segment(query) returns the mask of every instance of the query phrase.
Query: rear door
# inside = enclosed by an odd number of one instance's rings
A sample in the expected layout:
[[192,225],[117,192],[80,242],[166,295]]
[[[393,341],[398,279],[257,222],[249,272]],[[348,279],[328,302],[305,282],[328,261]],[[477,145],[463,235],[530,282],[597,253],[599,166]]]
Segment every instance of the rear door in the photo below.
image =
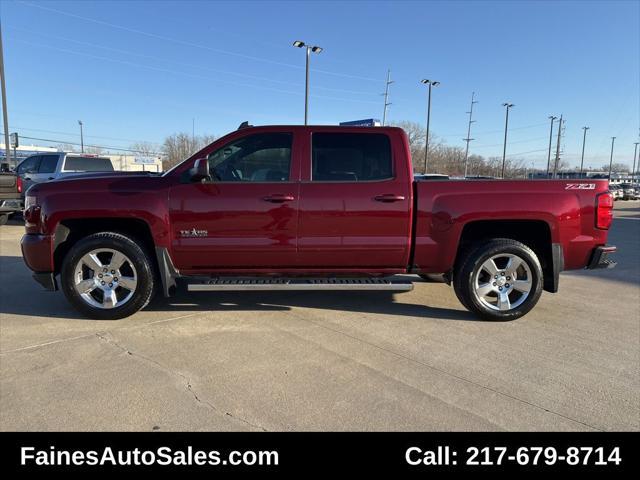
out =
[[392,141],[387,130],[376,132],[369,129],[315,131],[308,140],[308,155],[305,160],[309,166],[303,174],[300,193],[301,202],[298,238],[299,267],[335,269],[354,268],[407,268],[410,243],[412,185],[402,149],[393,145],[401,145],[400,141]]

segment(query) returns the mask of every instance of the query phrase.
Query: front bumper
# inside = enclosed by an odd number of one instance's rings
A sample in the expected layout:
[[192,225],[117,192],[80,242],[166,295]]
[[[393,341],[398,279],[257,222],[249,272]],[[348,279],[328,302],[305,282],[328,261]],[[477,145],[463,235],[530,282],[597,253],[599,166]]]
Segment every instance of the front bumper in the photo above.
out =
[[50,235],[30,234],[24,234],[21,240],[21,247],[23,258],[27,266],[34,272],[53,272],[52,238]]
[[618,247],[612,246],[599,246],[594,249],[591,259],[586,269],[603,269],[614,268],[618,263],[609,258],[610,255],[615,253]]

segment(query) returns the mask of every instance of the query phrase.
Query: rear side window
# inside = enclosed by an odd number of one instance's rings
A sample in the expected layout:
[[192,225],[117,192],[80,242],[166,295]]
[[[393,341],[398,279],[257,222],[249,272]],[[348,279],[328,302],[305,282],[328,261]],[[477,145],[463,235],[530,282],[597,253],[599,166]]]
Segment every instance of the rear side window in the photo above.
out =
[[345,181],[349,182],[370,181],[389,179],[393,177],[391,148],[388,136],[383,134],[347,133],[314,133],[312,137],[312,181]]
[[58,162],[59,156],[55,155],[42,155],[38,173],[54,173]]
[[94,172],[113,171],[114,169],[111,162],[108,158],[73,156],[67,156],[65,162],[64,171],[87,172]]

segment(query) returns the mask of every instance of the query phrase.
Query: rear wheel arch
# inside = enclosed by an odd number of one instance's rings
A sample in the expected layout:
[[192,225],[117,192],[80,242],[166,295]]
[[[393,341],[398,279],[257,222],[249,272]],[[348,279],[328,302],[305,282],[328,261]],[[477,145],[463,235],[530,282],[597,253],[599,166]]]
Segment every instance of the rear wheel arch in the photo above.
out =
[[562,254],[560,245],[552,242],[552,227],[546,220],[479,220],[466,223],[463,228],[460,237],[453,269],[453,273],[457,271],[461,262],[472,248],[480,244],[496,238],[510,239],[520,242],[534,251],[541,264],[544,278],[543,290],[551,292],[556,292],[558,288],[557,279],[559,272],[563,268]]

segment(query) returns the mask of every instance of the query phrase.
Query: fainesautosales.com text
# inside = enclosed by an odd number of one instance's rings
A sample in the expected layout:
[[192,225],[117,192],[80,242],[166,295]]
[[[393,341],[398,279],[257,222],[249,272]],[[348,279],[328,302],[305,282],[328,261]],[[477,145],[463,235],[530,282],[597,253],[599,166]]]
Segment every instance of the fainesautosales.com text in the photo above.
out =
[[181,450],[174,449],[165,446],[154,449],[139,449],[123,450],[113,449],[108,446],[100,450],[61,450],[51,447],[47,450],[40,450],[30,446],[21,447],[21,465],[54,466],[100,466],[104,465],[123,466],[144,466],[157,465],[192,466],[278,466],[279,456],[277,451],[255,451],[251,450],[239,451],[235,450],[224,453],[214,450],[199,450],[189,446]]

